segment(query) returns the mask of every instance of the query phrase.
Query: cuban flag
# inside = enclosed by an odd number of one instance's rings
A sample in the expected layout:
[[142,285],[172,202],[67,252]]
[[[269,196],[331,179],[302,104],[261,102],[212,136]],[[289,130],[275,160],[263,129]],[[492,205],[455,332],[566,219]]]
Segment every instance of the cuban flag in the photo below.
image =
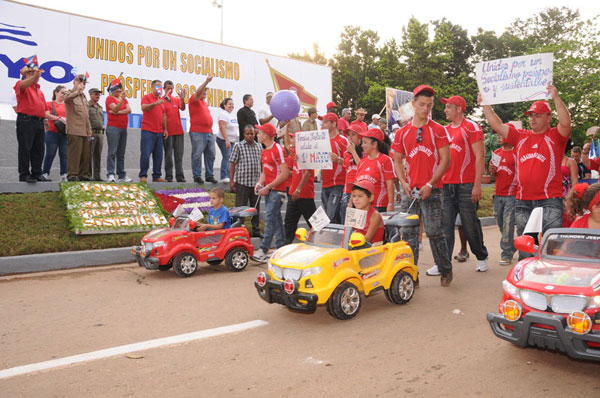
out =
[[26,30],[26,27],[22,26],[17,26],[4,23],[0,22],[0,40],[4,40],[17,42],[29,46],[37,46],[37,43],[31,40],[29,40],[32,36],[30,32]]
[[[589,156],[590,159],[594,159],[596,158],[598,154],[596,152],[594,143],[594,139],[591,140],[591,145],[590,149]],[[599,143],[600,145],[600,141],[599,139]]]
[[39,63],[38,60],[37,55],[33,55],[31,56],[23,59],[26,66],[32,69],[36,67],[39,67]]
[[600,157],[600,139],[599,137],[596,151],[596,157]]

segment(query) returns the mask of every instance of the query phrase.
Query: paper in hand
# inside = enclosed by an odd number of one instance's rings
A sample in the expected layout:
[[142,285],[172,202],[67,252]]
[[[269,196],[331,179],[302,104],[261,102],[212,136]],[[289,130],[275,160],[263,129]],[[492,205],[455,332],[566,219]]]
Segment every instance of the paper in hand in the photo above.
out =
[[203,214],[198,208],[194,208],[188,217],[192,220],[197,222],[203,218]]

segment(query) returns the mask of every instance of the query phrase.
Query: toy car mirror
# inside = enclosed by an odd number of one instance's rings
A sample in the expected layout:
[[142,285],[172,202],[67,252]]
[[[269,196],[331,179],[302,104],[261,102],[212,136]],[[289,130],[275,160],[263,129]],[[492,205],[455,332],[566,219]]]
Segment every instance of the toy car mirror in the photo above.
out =
[[527,253],[534,254],[535,254],[537,249],[536,248],[535,241],[533,237],[528,235],[524,235],[517,237],[514,241],[514,245],[516,249]]
[[196,229],[197,225],[196,221],[192,220],[190,220],[188,226],[189,224],[189,228],[191,232],[192,231]]
[[298,240],[303,242],[306,241],[307,235],[308,233],[306,229],[304,228],[298,228],[295,233],[295,235]]
[[350,248],[354,248],[359,247],[365,245],[366,239],[365,241],[365,236],[361,233],[357,232],[353,232],[350,237],[350,241],[349,244]]
[[175,222],[175,218],[174,217],[170,217],[169,220],[169,224],[172,228]]

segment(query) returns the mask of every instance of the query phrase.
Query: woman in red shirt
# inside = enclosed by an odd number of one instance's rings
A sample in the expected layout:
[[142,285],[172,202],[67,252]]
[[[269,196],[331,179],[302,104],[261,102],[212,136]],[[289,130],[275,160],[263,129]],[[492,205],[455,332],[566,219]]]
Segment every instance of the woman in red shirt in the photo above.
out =
[[49,179],[50,170],[57,151],[59,152],[60,164],[60,171],[61,181],[66,181],[67,171],[67,157],[68,143],[65,129],[61,134],[54,122],[57,121],[63,122],[66,130],[66,113],[64,101],[64,97],[67,90],[65,86],[59,85],[53,91],[52,101],[47,102],[46,112],[47,128],[45,134],[45,155],[43,161],[42,174],[45,178]]
[[600,229],[600,183],[589,185],[586,183],[580,183],[575,185],[567,196],[567,212],[572,217],[580,216],[571,224],[571,228],[585,228]]
[[347,134],[348,142],[347,151],[344,153],[343,164],[346,174],[344,188],[340,204],[340,212],[341,222],[345,223],[346,208],[352,205],[350,202],[351,192],[356,176],[357,167],[363,157],[362,142],[362,134],[365,130],[359,124],[355,124],[348,127],[344,133]]

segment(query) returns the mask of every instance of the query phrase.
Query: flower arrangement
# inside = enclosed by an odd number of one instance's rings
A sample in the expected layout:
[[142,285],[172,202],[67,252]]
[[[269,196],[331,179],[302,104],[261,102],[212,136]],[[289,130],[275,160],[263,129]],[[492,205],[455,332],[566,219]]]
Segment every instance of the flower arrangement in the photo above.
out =
[[190,213],[194,208],[198,208],[200,211],[207,212],[212,208],[209,199],[209,195],[205,189],[199,187],[197,188],[166,190],[159,190],[155,191],[156,194],[165,195],[185,200],[185,202],[182,206],[186,213]]

